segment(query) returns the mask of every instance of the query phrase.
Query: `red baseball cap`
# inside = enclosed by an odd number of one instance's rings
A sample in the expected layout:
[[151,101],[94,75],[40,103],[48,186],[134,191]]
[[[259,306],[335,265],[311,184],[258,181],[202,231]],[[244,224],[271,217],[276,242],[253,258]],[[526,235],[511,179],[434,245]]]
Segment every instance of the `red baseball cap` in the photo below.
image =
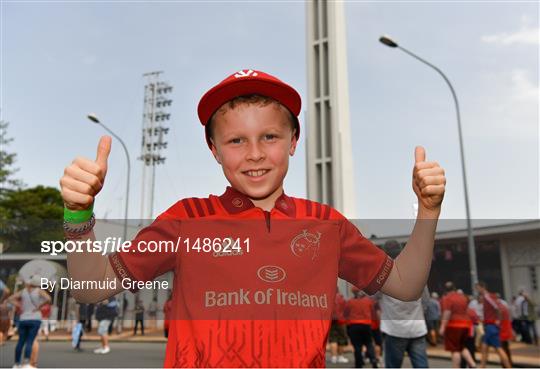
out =
[[[296,119],[296,138],[299,139],[300,128],[298,120],[298,116],[301,110],[301,98],[298,92],[294,88],[271,75],[263,72],[250,69],[244,69],[231,75],[205,93],[198,104],[198,116],[203,126],[206,126],[213,114],[225,103],[237,97],[245,95],[256,94],[272,98],[284,105],[293,115]],[[206,131],[206,141],[211,148],[211,142]]]

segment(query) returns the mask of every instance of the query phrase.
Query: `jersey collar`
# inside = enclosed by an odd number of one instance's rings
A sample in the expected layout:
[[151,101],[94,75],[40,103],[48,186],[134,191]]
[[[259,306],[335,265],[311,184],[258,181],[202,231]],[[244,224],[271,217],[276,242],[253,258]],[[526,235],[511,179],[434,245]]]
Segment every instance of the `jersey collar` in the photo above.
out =
[[[228,212],[233,214],[237,214],[255,207],[251,200],[246,195],[235,189],[227,185],[226,191],[219,197],[221,203]],[[275,202],[274,209],[276,209],[288,216],[294,218],[296,215],[296,209],[294,201],[292,198],[283,193]]]

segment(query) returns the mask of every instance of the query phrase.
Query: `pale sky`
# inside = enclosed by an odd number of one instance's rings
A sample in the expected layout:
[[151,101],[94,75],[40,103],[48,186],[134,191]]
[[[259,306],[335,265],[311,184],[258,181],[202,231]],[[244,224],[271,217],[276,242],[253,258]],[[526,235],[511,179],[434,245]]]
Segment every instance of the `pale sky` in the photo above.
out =
[[[11,122],[9,134],[16,139],[9,149],[18,153],[19,176],[29,187],[39,184],[57,186],[64,168],[78,155],[94,158],[98,139],[105,131],[85,119],[87,113],[96,112],[105,124],[120,135],[129,147],[133,167],[129,217],[140,217],[141,162],[135,159],[140,153],[144,73],[163,69],[165,79],[174,86],[166,164],[157,168],[156,215],[181,198],[223,193],[226,181],[206,146],[203,130],[196,116],[196,106],[202,94],[216,83],[239,69],[250,68],[266,71],[296,87],[305,102],[307,90],[305,4],[301,2],[41,2],[3,1],[1,5],[1,118]],[[537,2],[346,2],[347,37],[351,127],[357,208],[360,219],[403,219],[412,217],[415,197],[410,187],[415,145],[425,145],[429,160],[436,160],[445,168],[448,182],[442,217],[462,219],[465,215],[456,119],[450,91],[437,73],[400,51],[378,43],[379,35],[389,34],[403,46],[440,67],[452,81],[460,100],[472,217],[476,219],[527,219],[539,217],[539,106],[538,102],[539,8]],[[123,214],[125,179],[125,156],[119,144],[114,141],[106,184],[95,205],[97,217],[121,218]],[[290,196],[306,196],[304,135],[293,159],[284,189]]]

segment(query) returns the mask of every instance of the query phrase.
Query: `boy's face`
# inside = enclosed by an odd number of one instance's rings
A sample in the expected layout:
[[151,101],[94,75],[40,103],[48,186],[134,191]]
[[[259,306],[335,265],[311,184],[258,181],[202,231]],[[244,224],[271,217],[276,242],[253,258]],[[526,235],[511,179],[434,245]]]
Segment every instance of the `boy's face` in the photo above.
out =
[[282,109],[274,104],[263,106],[255,104],[243,104],[217,115],[214,119],[212,152],[217,161],[221,164],[225,175],[231,186],[255,200],[263,200],[268,198],[275,200],[281,194],[283,181],[288,169],[289,156],[294,154],[297,142],[289,121]]

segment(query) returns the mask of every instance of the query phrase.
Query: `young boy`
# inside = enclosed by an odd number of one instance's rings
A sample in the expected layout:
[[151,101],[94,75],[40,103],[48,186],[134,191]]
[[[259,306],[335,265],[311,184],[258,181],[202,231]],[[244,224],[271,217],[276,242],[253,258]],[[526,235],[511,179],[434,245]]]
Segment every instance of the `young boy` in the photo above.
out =
[[[80,301],[100,301],[124,289],[120,281],[150,281],[169,270],[175,273],[171,316],[165,366],[197,367],[202,366],[241,367],[252,366],[325,367],[325,345],[338,276],[369,293],[380,291],[403,300],[415,300],[421,294],[429,273],[435,232],[445,188],[444,170],[435,162],[426,162],[423,147],[416,148],[413,175],[413,188],[419,200],[418,219],[406,248],[395,261],[362,236],[355,226],[329,206],[307,200],[287,196],[282,188],[290,157],[294,155],[300,132],[299,115],[301,107],[301,97],[292,87],[262,71],[244,70],[230,76],[208,91],[199,102],[198,114],[205,131],[208,146],[230,184],[223,195],[180,200],[139,233],[128,250],[104,257],[95,253],[72,253],[67,256],[70,277],[77,281],[116,281],[99,288],[73,292]],[[61,182],[63,198],[66,206],[65,231],[69,238],[94,241],[92,206],[105,178],[112,139],[106,136],[100,139],[96,161],[78,157],[66,170]],[[140,246],[156,240],[177,241],[178,248],[161,252],[150,252]]]

